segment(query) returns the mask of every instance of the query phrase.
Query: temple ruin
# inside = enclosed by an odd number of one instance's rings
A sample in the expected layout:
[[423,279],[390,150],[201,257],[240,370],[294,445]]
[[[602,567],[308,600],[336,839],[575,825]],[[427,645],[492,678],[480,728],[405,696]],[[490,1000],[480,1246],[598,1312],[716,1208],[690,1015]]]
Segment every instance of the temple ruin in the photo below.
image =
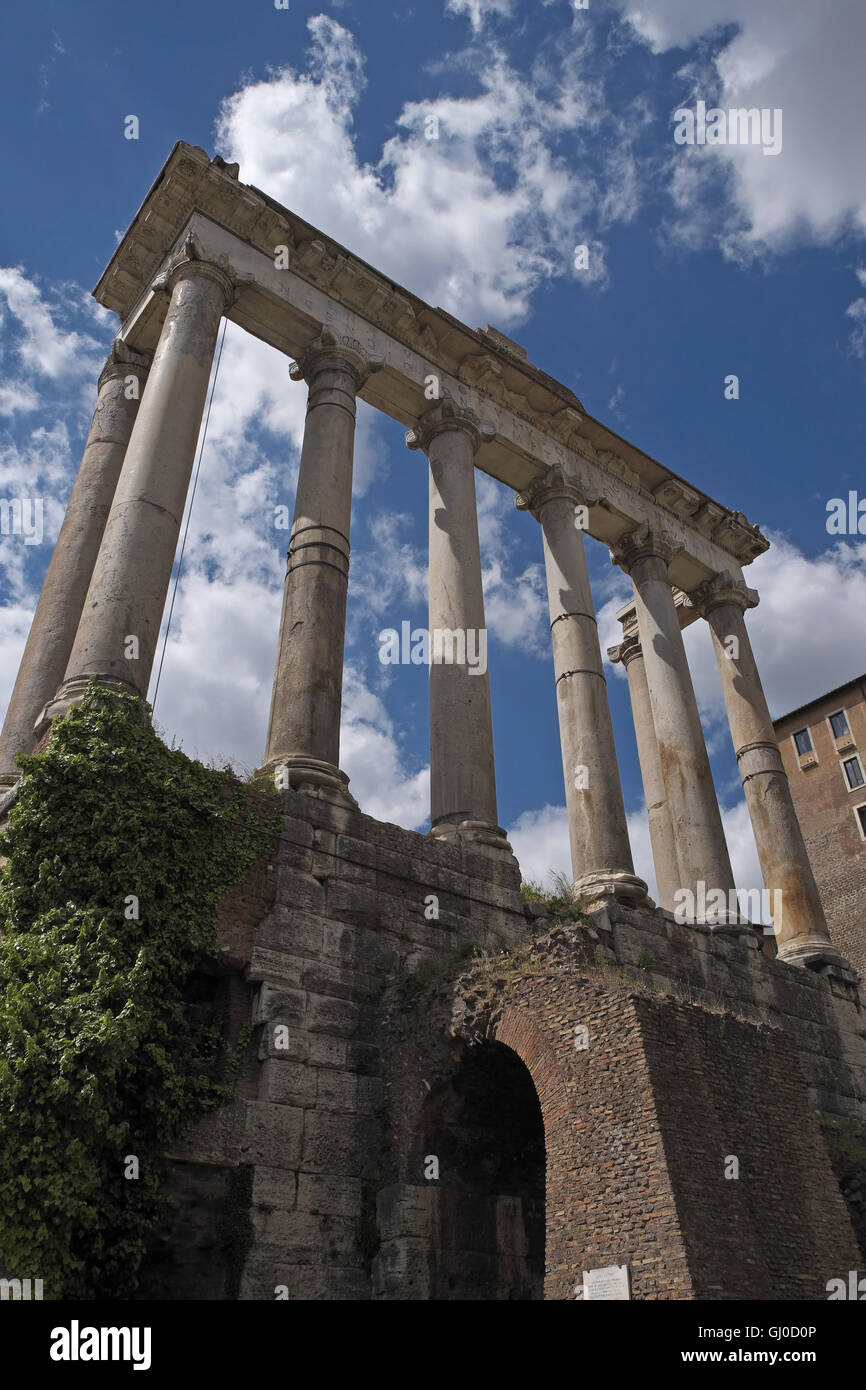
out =
[[[177,1298],[581,1298],[598,1270],[625,1269],[631,1298],[823,1298],[827,1280],[857,1267],[864,1226],[862,1180],[846,1168],[838,1133],[866,1133],[866,1018],[856,975],[830,940],[744,619],[757,600],[742,570],[769,546],[757,528],[615,434],[497,330],[471,329],[402,288],[239,177],[238,167],[178,142],[93,292],[121,325],[99,383],[96,411],[0,735],[0,813],[15,800],[17,752],[29,753],[95,680],[146,700],[220,326],[225,317],[285,354],[308,403],[263,764],[283,779],[284,823],[278,856],[225,906],[220,933],[229,995],[253,1010],[255,1042],[234,1103],[169,1157],[185,1250],[166,1232],[159,1270]],[[541,529],[573,871],[584,920],[553,924],[521,899],[519,867],[498,819],[488,677],[458,659],[430,664],[431,830],[426,837],[372,820],[355,801],[339,757],[356,399],[401,422],[408,447],[429,460],[429,631],[485,631],[474,470],[496,477]],[[734,902],[734,881],[681,629],[707,621],[766,889],[780,908],[771,935],[730,908],[675,921],[675,894]],[[634,587],[611,658],[626,665],[658,887],[657,905],[633,869],[583,532],[605,544]],[[253,1232],[234,1272],[214,1254],[220,1220],[242,1185]],[[474,941],[489,949],[485,965],[457,963],[458,948]],[[276,1025],[288,1028],[290,1048],[276,1046]]]

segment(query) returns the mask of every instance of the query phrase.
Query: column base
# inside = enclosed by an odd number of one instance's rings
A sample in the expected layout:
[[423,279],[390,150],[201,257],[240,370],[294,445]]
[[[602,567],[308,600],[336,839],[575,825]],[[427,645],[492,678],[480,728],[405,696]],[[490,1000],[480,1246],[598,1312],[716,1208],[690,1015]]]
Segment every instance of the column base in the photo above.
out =
[[831,941],[825,937],[816,934],[812,936],[800,936],[779,944],[776,958],[790,964],[816,970],[826,966],[833,966],[847,971],[853,968]]
[[47,703],[39,715],[34,726],[34,733],[38,740],[46,733],[55,719],[65,717],[73,708],[81,703],[91,680],[95,679],[104,688],[140,698],[139,693],[131,684],[114,677],[89,675],[74,678],[64,681],[54,698]]
[[635,875],[622,872],[601,873],[593,872],[574,880],[573,886],[575,894],[587,911],[603,908],[611,901],[619,902],[626,906],[652,909],[655,905],[649,897],[647,884]]
[[358,803],[348,790],[350,778],[335,765],[301,754],[296,754],[270,761],[266,766],[274,773],[275,779],[279,770],[284,768],[288,786],[298,793],[313,795],[336,804],[358,809]]
[[474,848],[494,850],[498,852],[513,855],[513,851],[503,828],[488,822],[467,819],[462,821],[440,821],[431,827],[429,836],[454,844],[469,843]]

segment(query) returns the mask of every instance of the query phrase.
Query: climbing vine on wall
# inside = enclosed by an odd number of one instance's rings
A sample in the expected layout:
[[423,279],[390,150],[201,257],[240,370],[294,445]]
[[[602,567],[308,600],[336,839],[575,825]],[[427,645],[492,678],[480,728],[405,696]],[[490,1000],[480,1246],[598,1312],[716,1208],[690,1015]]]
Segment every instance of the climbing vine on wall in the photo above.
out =
[[134,1292],[149,1233],[164,1207],[159,1188],[160,1155],[200,1117],[226,1100],[224,1045],[214,1021],[186,1000],[183,986],[215,955],[218,906],[231,887],[243,881],[277,829],[279,803],[252,797],[229,771],[212,771],[159,741],[139,700],[91,685],[81,705],[55,725],[45,753],[22,760],[25,776],[0,847],[6,861],[0,872],[0,1267],[10,1277],[43,1279],[45,1297],[128,1297]]

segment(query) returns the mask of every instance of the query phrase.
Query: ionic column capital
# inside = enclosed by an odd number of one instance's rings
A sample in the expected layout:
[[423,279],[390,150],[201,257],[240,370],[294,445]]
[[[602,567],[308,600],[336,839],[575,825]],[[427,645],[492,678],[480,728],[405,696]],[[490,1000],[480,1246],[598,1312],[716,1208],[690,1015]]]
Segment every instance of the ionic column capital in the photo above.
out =
[[542,510],[551,501],[562,499],[573,505],[595,506],[598,501],[598,494],[580,485],[577,480],[567,475],[561,465],[552,465],[545,474],[537,479],[525,490],[515,495],[515,505],[517,509],[529,511],[539,521]]
[[619,538],[610,548],[611,562],[629,573],[639,560],[649,557],[658,557],[668,564],[674,555],[683,549],[682,544],[677,541],[666,527],[658,523],[651,525],[645,521],[634,530]]
[[723,570],[701,585],[689,595],[692,604],[700,613],[702,617],[707,618],[713,609],[721,605],[732,604],[739,608],[742,613],[758,605],[759,599],[757,591],[747,587],[741,576],[736,576],[730,572]]
[[171,257],[151,286],[154,291],[171,294],[177,282],[187,278],[208,278],[219,284],[223,292],[225,302],[224,311],[231,307],[235,299],[238,278],[226,257],[205,256],[194,234],[190,232],[182,245]]
[[640,641],[637,636],[626,637],[620,644],[607,648],[607,656],[612,664],[622,663],[627,669],[630,662],[634,659],[643,655]]
[[383,365],[382,360],[371,358],[364,353],[360,343],[346,334],[339,336],[326,326],[289,368],[289,375],[294,382],[306,381],[310,386],[315,375],[324,370],[332,369],[348,371],[354,376],[356,393],[360,390],[371,373],[380,369]]
[[439,434],[445,432],[461,432],[470,439],[473,455],[492,431],[481,426],[478,415],[470,408],[459,405],[450,396],[446,395],[421,416],[415,427],[406,433],[405,440],[408,449],[428,451],[432,440]]
[[98,391],[108,380],[135,375],[142,381],[148,374],[152,359],[152,354],[142,354],[135,352],[126,345],[120,337],[115,337],[107,358],[98,379]]

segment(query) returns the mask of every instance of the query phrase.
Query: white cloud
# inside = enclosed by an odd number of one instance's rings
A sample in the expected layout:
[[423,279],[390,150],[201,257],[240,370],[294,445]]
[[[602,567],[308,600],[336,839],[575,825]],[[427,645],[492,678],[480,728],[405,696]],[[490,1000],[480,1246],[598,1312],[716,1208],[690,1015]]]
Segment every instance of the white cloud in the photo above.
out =
[[[861,297],[851,303],[845,312],[853,321],[854,326],[851,332],[850,339],[853,351],[860,358],[866,357],[866,298]],[[866,267],[858,267],[855,273],[862,287],[866,288]]]
[[[524,565],[515,559],[513,523],[515,519],[514,494],[495,480],[476,471],[476,488],[479,535],[482,557],[485,619],[490,636],[507,647],[518,648],[528,655],[550,659],[549,613],[543,560]],[[537,534],[538,555],[542,554],[540,526],[529,519]]]
[[[543,809],[523,812],[508,830],[508,837],[520,865],[523,877],[551,888],[553,875],[559,873],[571,877],[571,865],[566,807],[548,804]],[[763,883],[746,803],[741,799],[721,813],[737,889],[747,891],[761,888]],[[657,902],[657,889],[646,810],[644,805],[626,817],[635,873],[647,883],[650,897]]]
[[558,873],[571,874],[571,867],[567,817],[565,807],[547,804],[543,809],[524,811],[506,832],[521,868],[523,879],[539,883],[543,887],[550,887],[552,874]]
[[230,581],[210,579],[197,569],[186,574],[178,609],[175,613],[155,706],[155,720],[169,739],[176,738],[191,757],[251,767],[258,766],[263,758],[280,610],[280,591],[235,575]]
[[446,13],[457,15],[464,14],[469,18],[473,31],[477,32],[491,15],[506,16],[510,15],[512,6],[512,0],[447,0]]
[[756,845],[747,806],[744,798],[729,807],[722,809],[722,821],[730,857],[735,885],[742,892],[761,890],[764,886]]
[[[27,512],[37,524],[41,508],[42,543],[28,546],[20,534],[0,536],[0,723],[5,714],[52,546],[59,532],[76,463],[71,438],[92,410],[96,394],[96,376],[106,348],[97,339],[69,325],[81,314],[81,290],[77,287],[54,285],[44,290],[20,268],[2,267],[0,271],[0,301],[8,311],[0,317],[0,346],[5,380],[0,390],[0,415],[7,417],[0,441],[0,498],[21,500],[34,510]],[[37,426],[20,418],[39,410]],[[83,407],[82,392],[87,381],[90,401]]]
[[[206,761],[249,769],[262,764],[278,633],[281,590],[238,577],[228,583],[208,579],[198,572],[189,574],[183,584],[182,612],[173,625],[156,704],[155,721],[168,740],[175,737],[188,755]],[[351,781],[351,789],[366,814],[411,828],[422,828],[429,820],[429,767],[407,771],[400,733],[380,698],[369,689],[352,663],[345,667],[340,760]],[[0,652],[8,645],[14,652],[21,630],[9,617],[9,637],[0,628]]]
[[[508,837],[520,865],[523,877],[551,888],[553,875],[562,874],[571,878],[571,862],[567,815],[565,806],[548,804],[543,809],[524,811],[508,830]],[[646,810],[642,808],[627,815],[627,825],[635,871],[648,885],[650,895],[655,901],[657,893]]]
[[[732,218],[702,225],[700,234],[718,234],[731,255],[766,247],[774,249],[803,238],[826,242],[850,229],[862,235],[866,230],[866,166],[849,134],[866,125],[866,88],[862,80],[862,56],[866,46],[866,9],[859,0],[833,0],[821,5],[809,0],[656,0],[651,6],[639,0],[615,0],[620,11],[655,54],[690,47],[702,38],[708,46],[712,62],[700,59],[681,71],[688,88],[677,97],[676,105],[691,105],[699,97],[726,109],[734,107],[783,109],[783,150],[777,157],[765,157],[759,148],[743,146],[680,147],[673,156],[674,192],[688,234],[702,218],[700,195],[706,179],[723,172],[729,176]],[[673,122],[665,132],[672,142]]]
[[[239,162],[243,181],[255,184],[428,300],[467,320],[506,327],[526,317],[534,289],[553,277],[582,274],[573,269],[574,245],[590,238],[602,273],[604,252],[592,230],[632,216],[635,209],[634,113],[630,110],[619,121],[603,110],[602,93],[587,58],[588,38],[557,57],[557,66],[537,64],[529,81],[522,78],[496,49],[461,54],[454,65],[470,71],[480,91],[466,98],[439,95],[405,105],[395,118],[399,133],[385,143],[377,164],[360,163],[351,132],[352,110],[363,82],[362,61],[350,32],[323,15],[310,22],[314,48],[307,73],[286,68],[235,93],[220,106],[216,142],[226,159]],[[429,117],[439,120],[438,139],[426,139]],[[580,149],[580,176],[574,173],[575,149]]]
[[[866,540],[840,541],[814,557],[807,557],[783,536],[767,532],[772,548],[744,571],[747,583],[758,591],[761,603],[745,617],[770,712],[775,718],[863,673],[866,648]],[[705,721],[726,724],[720,686],[707,625],[699,621],[686,631],[685,639],[693,680]],[[816,525],[823,532],[826,515],[822,501],[815,501]]]
[[312,37],[311,63],[310,67],[312,76],[323,88],[330,108],[349,112],[366,85],[363,57],[358,49],[350,32],[329,17],[322,14],[310,18],[307,25]]
[[361,618],[372,617],[380,625],[399,629],[400,623],[409,616],[407,608],[426,603],[428,575],[427,553],[402,538],[412,519],[404,514],[385,511],[376,514],[369,521],[364,542],[373,542],[353,551],[350,602],[355,613]]
[[0,578],[7,600],[35,607],[36,599],[34,571],[43,571],[47,566],[50,550],[62,523],[72,467],[72,458],[66,425],[59,420],[49,427],[40,426],[27,434],[22,444],[0,442],[0,498],[27,500],[33,509],[28,515],[35,517],[41,509],[42,530],[40,543],[30,546],[18,535],[0,536]]
[[[35,605],[13,602],[4,602],[0,609],[0,725],[7,709],[32,620]],[[10,557],[6,548],[10,543],[6,537],[0,540],[0,556],[5,570]],[[16,578],[13,588],[20,588],[20,580]]]
[[11,313],[23,332],[17,345],[17,355],[24,367],[50,378],[75,377],[91,373],[95,375],[101,365],[101,345],[96,339],[76,331],[64,330],[60,324],[62,308],[47,303],[35,281],[27,278],[19,267],[0,267],[0,292],[5,298]]
[[39,403],[39,396],[28,382],[20,380],[12,380],[0,387],[0,415],[11,416],[20,413],[29,413],[36,409]]
[[365,684],[355,668],[347,663],[344,675],[343,711],[341,728],[340,755],[341,767],[350,777],[350,789],[365,813],[380,820],[418,830],[429,823],[430,795],[429,765],[412,772],[404,769],[405,758],[396,727],[381,700]]

